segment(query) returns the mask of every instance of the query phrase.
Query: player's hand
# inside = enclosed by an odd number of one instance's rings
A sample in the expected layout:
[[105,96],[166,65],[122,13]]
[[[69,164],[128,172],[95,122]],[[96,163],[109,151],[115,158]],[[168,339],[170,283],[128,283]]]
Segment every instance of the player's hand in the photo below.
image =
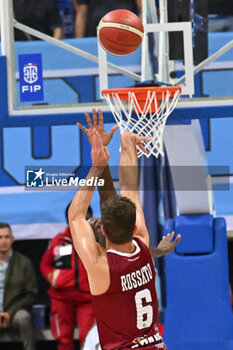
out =
[[88,129],[79,123],[77,123],[78,127],[83,131],[85,132],[88,138],[90,144],[93,145],[93,130],[97,130],[102,140],[104,146],[107,146],[111,140],[113,136],[113,135],[118,128],[118,126],[117,125],[113,126],[110,132],[108,133],[105,131],[103,121],[103,116],[102,112],[99,108],[97,113],[95,109],[92,109],[93,122],[92,120],[89,114],[90,113],[85,112],[85,116],[88,124],[89,125],[89,129]]
[[172,243],[171,241],[173,238],[175,233],[173,232],[168,234],[167,235],[162,237],[162,239],[159,243],[157,247],[157,248],[161,250],[162,254],[163,255],[164,255],[168,254],[174,250],[176,246],[179,242],[181,240],[181,236],[179,233],[176,238]]
[[136,134],[133,133],[131,134],[133,139],[134,139],[135,145],[139,147],[142,151],[143,152],[147,154],[148,152],[144,146],[142,142],[143,141],[150,141],[151,139],[152,138],[140,136]]
[[102,168],[107,167],[110,156],[106,146],[104,146],[103,143],[102,139],[99,133],[94,129],[93,132],[93,140],[91,154],[92,164],[94,167],[98,167]]

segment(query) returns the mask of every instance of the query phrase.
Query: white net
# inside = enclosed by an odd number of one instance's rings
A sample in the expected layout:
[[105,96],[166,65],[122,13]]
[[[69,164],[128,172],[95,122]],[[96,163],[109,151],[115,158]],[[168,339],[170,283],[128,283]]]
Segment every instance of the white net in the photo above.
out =
[[[151,141],[143,143],[147,151],[146,157],[149,157],[152,153],[156,158],[160,155],[164,156],[163,141],[163,133],[167,118],[176,106],[180,93],[179,89],[173,94],[167,89],[160,93],[161,97],[158,102],[158,97],[155,91],[148,90],[146,99],[143,108],[138,101],[134,92],[128,92],[128,101],[122,101],[117,92],[111,93],[111,97],[109,93],[104,93],[104,96],[109,107],[119,127],[121,134],[127,131],[130,131],[142,136],[151,138]],[[141,157],[145,153],[138,147],[138,157]]]

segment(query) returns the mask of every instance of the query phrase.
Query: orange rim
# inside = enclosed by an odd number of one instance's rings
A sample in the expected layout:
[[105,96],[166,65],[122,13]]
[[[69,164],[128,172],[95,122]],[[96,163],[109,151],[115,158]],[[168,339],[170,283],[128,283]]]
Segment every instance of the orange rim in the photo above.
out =
[[[147,100],[148,92],[156,92],[156,96],[155,97],[157,101],[157,105],[159,106],[160,102],[167,91],[169,91],[170,95],[170,97],[173,97],[178,90],[180,94],[181,92],[181,87],[179,86],[149,86],[145,87],[138,87],[122,88],[106,89],[102,90],[102,95],[109,95],[111,99],[115,95],[113,94],[117,94],[121,100],[129,101],[129,92],[134,93],[137,99],[139,105],[142,110],[144,108],[146,100]],[[151,108],[152,112],[156,111],[155,105],[154,107],[152,103]]]

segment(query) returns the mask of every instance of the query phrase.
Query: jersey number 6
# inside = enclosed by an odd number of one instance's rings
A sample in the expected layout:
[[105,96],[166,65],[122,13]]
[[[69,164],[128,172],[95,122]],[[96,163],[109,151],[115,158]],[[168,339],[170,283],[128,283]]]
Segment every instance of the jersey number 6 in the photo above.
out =
[[[152,299],[151,294],[149,289],[145,289],[141,291],[140,291],[135,294],[135,299],[137,315],[137,328],[140,329],[147,328],[152,324],[153,318],[153,310],[152,306],[147,303],[152,303]],[[143,298],[146,301],[147,305],[143,306],[142,302]]]

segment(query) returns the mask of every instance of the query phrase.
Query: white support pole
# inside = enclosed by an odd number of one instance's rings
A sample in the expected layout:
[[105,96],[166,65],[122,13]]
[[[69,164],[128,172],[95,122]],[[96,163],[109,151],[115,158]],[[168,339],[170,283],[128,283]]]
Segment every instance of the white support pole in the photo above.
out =
[[[144,38],[142,42],[141,59],[141,79],[142,81],[149,80],[153,80],[154,78],[152,70],[151,62],[151,58],[149,50],[149,39],[148,34],[145,34]],[[142,1],[142,17],[143,25],[144,25],[148,23],[158,23],[157,13],[156,10],[155,1],[153,0]],[[158,33],[153,33],[155,43],[158,44],[159,40],[157,39],[158,35]],[[153,52],[154,56],[156,56],[156,52]]]
[[[144,38],[142,42],[141,61],[141,77],[142,81],[145,81],[147,79],[148,73],[148,71],[150,76],[149,67],[149,56],[148,39],[148,35],[144,35]],[[147,22],[148,14],[148,6],[147,1],[143,1],[142,4],[142,20],[144,26]]]
[[[161,81],[169,83],[169,73],[168,71],[169,63],[168,34],[166,31],[161,31],[159,34],[159,66],[158,79]],[[160,10],[160,24],[164,24],[168,22],[167,9],[167,0],[160,0],[159,6]]]
[[14,41],[13,26],[13,7],[12,0],[0,0],[1,24],[1,39],[2,55],[5,55],[7,59],[7,77],[8,77],[7,81],[8,103],[8,107],[10,115],[16,103],[16,88],[15,65]]
[[108,89],[108,73],[107,58],[107,54],[105,50],[102,47],[98,41],[98,55],[99,73],[99,81],[100,93],[100,97],[103,97],[101,92],[105,89]]
[[183,37],[184,47],[184,52],[185,72],[185,78],[186,76],[185,84],[182,89],[182,94],[185,95],[187,94],[191,97],[194,93],[194,80],[193,75],[194,77],[193,66],[193,57],[192,36],[192,30],[191,23],[189,22],[185,22],[184,25]]

